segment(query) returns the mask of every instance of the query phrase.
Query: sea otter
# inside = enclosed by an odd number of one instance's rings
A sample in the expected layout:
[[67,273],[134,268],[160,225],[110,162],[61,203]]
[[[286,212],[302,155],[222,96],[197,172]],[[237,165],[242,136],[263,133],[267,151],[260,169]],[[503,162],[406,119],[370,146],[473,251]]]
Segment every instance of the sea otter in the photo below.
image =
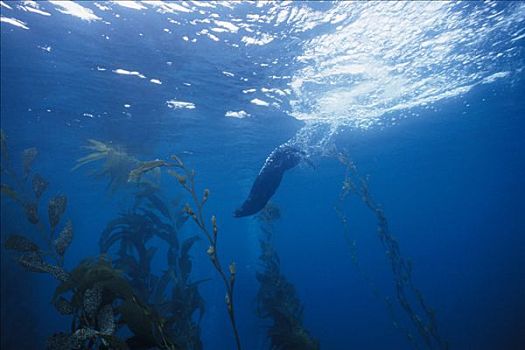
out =
[[241,207],[234,212],[234,217],[242,217],[255,214],[265,207],[270,198],[273,196],[281,182],[283,176],[286,171],[293,168],[298,165],[305,156],[305,152],[287,143],[285,143],[273,150],[266,160],[253,184],[248,197],[241,206]]

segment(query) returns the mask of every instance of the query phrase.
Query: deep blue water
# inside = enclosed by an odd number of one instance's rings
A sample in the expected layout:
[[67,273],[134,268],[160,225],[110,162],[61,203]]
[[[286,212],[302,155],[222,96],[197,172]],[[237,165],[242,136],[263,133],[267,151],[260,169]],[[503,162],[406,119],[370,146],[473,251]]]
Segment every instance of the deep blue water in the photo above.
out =
[[[107,223],[132,207],[134,200],[129,191],[108,192],[107,179],[88,176],[98,163],[72,171],[76,160],[86,155],[88,138],[116,145],[143,162],[177,153],[195,172],[198,192],[209,187],[211,193],[204,215],[216,215],[219,227],[219,251],[223,265],[236,261],[235,309],[242,349],[269,349],[268,321],[256,316],[261,229],[254,217],[234,218],[232,213],[244,200],[270,151],[292,138],[308,154],[313,167],[305,162],[287,172],[271,202],[280,207],[281,217],[274,225],[273,244],[279,256],[283,275],[293,284],[304,307],[304,326],[324,349],[413,349],[404,331],[394,328],[383,299],[390,296],[397,320],[412,331],[420,348],[428,348],[396,301],[393,271],[377,234],[377,222],[371,210],[355,194],[345,205],[360,267],[352,263],[352,253],[335,210],[345,170],[329,150],[345,150],[363,177],[367,177],[370,194],[385,212],[391,234],[397,241],[403,258],[412,261],[412,281],[435,312],[439,335],[454,349],[525,349],[525,158],[524,3],[352,3],[348,2],[242,3],[180,2],[176,3],[102,2],[28,2],[3,1],[1,9],[1,123],[13,168],[22,169],[20,153],[31,146],[39,150],[33,169],[51,182],[43,199],[59,194],[68,195],[67,216],[74,224],[74,239],[65,256],[65,270],[72,270],[82,259],[100,255],[99,238]],[[48,335],[70,329],[70,317],[59,315],[50,303],[57,281],[48,275],[27,273],[14,263],[12,252],[2,249],[2,349],[43,348]],[[204,349],[235,349],[235,345],[224,301],[225,288],[205,253],[209,245],[203,238],[192,247],[192,280],[211,279],[198,287],[207,307],[200,325]],[[2,194],[2,242],[13,232],[36,238],[35,226],[28,223],[21,207]],[[159,186],[164,198],[189,200],[163,168]],[[160,251],[151,266],[157,274],[167,269]],[[184,225],[181,235],[201,234],[191,220]],[[13,184],[4,172],[1,183]],[[154,241],[163,250],[165,243]]]

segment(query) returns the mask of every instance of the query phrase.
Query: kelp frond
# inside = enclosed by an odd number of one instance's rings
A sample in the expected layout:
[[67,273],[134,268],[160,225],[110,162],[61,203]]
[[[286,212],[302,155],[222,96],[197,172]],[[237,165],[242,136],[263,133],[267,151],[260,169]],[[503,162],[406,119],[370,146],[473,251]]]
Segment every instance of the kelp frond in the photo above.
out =
[[113,147],[108,146],[107,144],[97,140],[92,139],[88,139],[89,145],[85,146],[85,148],[94,151],[101,153],[113,151]]
[[26,237],[22,235],[13,234],[8,236],[4,243],[4,247],[9,250],[14,250],[21,253],[26,252],[37,252],[41,250],[36,243]]
[[53,233],[57,226],[60,221],[61,217],[66,210],[67,202],[67,197],[64,195],[60,195],[54,197],[49,200],[48,205],[48,217],[51,230]]
[[163,160],[156,159],[156,160],[151,161],[141,162],[138,167],[135,168],[130,171],[128,177],[128,182],[140,182],[142,176],[148,172],[149,172],[160,167],[168,166],[172,166],[170,164]]
[[106,158],[111,153],[125,153],[123,152],[119,152],[114,148],[102,142],[92,139],[88,139],[88,145],[83,148],[93,151],[87,155],[76,160],[76,164],[72,170],[75,170],[82,166],[86,165],[92,162]]
[[35,159],[38,154],[38,152],[37,148],[33,147],[26,149],[23,151],[23,155],[22,160],[23,158],[23,164],[24,176],[26,179],[28,175],[31,170],[31,167]]
[[46,190],[49,184],[49,182],[40,175],[36,173],[33,177],[32,182],[32,189],[34,194],[37,199],[39,199]]
[[72,169],[72,171],[79,169],[81,167],[89,165],[98,161],[104,161],[100,168],[92,172],[92,176],[108,178],[109,180],[108,186],[111,192],[113,192],[125,186],[128,182],[129,173],[141,163],[138,160],[121,149],[112,145],[93,139],[88,139],[88,145],[83,147],[92,152],[83,157],[77,159],[76,164]]
[[19,203],[22,202],[21,196],[17,193],[15,189],[14,189],[10,186],[6,184],[1,184],[0,187],[1,194],[6,196],[10,198],[14,201]]
[[68,220],[68,221],[57,237],[53,242],[53,246],[56,252],[60,257],[64,256],[65,252],[71,243],[73,239],[73,226],[71,220]]

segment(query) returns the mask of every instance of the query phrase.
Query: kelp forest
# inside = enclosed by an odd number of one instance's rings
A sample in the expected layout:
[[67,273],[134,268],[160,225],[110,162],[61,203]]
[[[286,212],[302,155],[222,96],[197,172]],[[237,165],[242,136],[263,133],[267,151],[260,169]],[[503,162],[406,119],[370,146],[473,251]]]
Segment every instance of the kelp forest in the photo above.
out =
[[[67,319],[68,326],[46,335],[46,344],[35,344],[35,337],[16,339],[2,336],[2,348],[45,348],[51,350],[82,349],[134,349],[203,350],[201,322],[210,306],[200,291],[201,286],[211,280],[218,280],[223,289],[224,303],[220,308],[231,332],[222,336],[231,337],[237,349],[243,349],[243,335],[238,329],[237,300],[249,298],[255,313],[265,329],[266,348],[274,350],[311,350],[323,348],[317,336],[305,325],[304,316],[308,312],[300,298],[301,294],[283,271],[279,251],[273,240],[280,234],[277,223],[283,216],[277,204],[271,202],[252,220],[258,229],[258,265],[254,274],[259,287],[255,296],[236,294],[236,280],[250,277],[238,274],[235,261],[226,261],[221,254],[221,237],[229,234],[221,230],[221,218],[213,215],[206,205],[213,191],[200,182],[198,172],[177,155],[164,159],[142,160],[111,143],[92,139],[86,141],[70,171],[76,175],[80,173],[106,182],[107,197],[121,192],[131,205],[107,222],[102,232],[92,233],[98,240],[99,253],[94,256],[83,256],[75,267],[70,265],[68,249],[76,238],[76,224],[70,217],[77,209],[48,174],[36,173],[34,166],[40,156],[36,145],[30,145],[20,154],[11,153],[8,135],[1,133],[1,203],[22,219],[2,222],[2,317],[11,321],[3,323],[2,333],[7,334],[22,326],[31,334],[37,327],[38,314],[27,304],[14,303],[15,299],[30,300],[34,298],[40,285],[52,281],[54,290],[49,301],[56,311],[56,318]],[[435,313],[413,281],[411,261],[402,255],[400,245],[389,229],[386,213],[372,197],[366,176],[361,175],[348,155],[338,151],[329,156],[341,165],[345,173],[334,209],[341,222],[339,234],[347,239],[349,253],[356,269],[388,313],[394,328],[406,336],[415,349],[447,349],[447,342],[439,332]],[[364,206],[376,217],[377,227],[363,234],[376,234],[386,253],[386,262],[391,268],[394,296],[382,295],[360,264],[352,230],[348,202],[354,198]],[[197,278],[193,270],[196,264],[209,264],[215,273]],[[204,245],[208,262],[194,260],[195,250]],[[154,258],[162,262],[162,269],[154,268]],[[170,193],[175,189],[178,194],[174,199]],[[160,182],[161,177],[169,178],[169,182]]]

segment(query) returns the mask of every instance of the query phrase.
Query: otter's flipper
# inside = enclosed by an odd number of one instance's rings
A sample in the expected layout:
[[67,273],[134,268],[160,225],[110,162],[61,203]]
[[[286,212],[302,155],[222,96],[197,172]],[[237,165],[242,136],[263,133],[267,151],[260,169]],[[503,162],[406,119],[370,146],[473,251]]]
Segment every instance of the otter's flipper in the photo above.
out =
[[275,149],[268,157],[254,182],[249,195],[240,208],[235,211],[234,217],[242,217],[255,214],[265,207],[267,203],[276,191],[280,183],[285,172],[290,169],[298,165],[303,157],[303,152],[296,148],[287,144],[283,144]]

